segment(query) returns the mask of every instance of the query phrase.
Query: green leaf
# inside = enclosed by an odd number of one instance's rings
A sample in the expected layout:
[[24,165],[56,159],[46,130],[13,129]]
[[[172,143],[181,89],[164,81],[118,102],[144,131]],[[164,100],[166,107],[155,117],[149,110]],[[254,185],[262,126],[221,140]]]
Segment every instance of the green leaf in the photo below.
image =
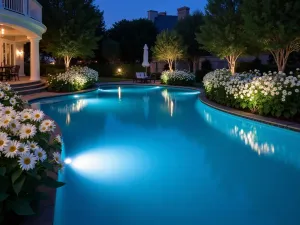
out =
[[0,192],[6,192],[10,185],[10,181],[8,177],[6,177],[0,176]]
[[24,184],[26,178],[27,177],[23,176],[21,178],[16,181],[13,185],[13,188],[16,194],[18,195],[22,188]]
[[23,171],[20,169],[16,170],[12,175],[11,180],[12,178],[12,183],[16,183],[15,182],[21,175]]
[[53,168],[52,164],[46,161],[45,160],[42,164],[42,166],[43,166],[47,169],[51,170]]
[[0,167],[0,176],[4,176],[6,172],[6,168],[4,167]]
[[61,187],[65,185],[65,183],[57,181],[49,177],[46,177],[43,182],[44,185],[51,188],[57,188]]
[[26,200],[19,199],[15,201],[10,201],[9,204],[10,208],[18,215],[25,215],[23,216],[33,215],[35,214],[30,205],[30,202]]
[[5,193],[0,193],[0,202],[5,200],[9,195]]

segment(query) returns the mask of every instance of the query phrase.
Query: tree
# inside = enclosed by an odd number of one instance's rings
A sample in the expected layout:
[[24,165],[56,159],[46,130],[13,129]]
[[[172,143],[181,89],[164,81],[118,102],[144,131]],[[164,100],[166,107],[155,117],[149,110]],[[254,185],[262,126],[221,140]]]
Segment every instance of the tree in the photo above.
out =
[[96,35],[96,31],[101,30],[100,26],[104,26],[103,19],[103,13],[94,4],[94,0],[40,0],[40,1],[44,8],[43,13],[44,23],[47,27],[47,31],[43,37],[41,45],[47,52],[51,53],[55,56],[63,58],[66,68],[68,69],[72,58],[79,57],[92,57],[94,53],[93,50],[97,48],[100,37]]
[[161,32],[161,33],[157,36],[154,48],[152,50],[154,56],[157,60],[166,61],[168,62],[169,68],[172,72],[173,70],[172,66],[175,61],[176,63],[176,60],[183,59],[186,53],[186,48],[183,46],[181,38],[179,37],[175,31],[167,31],[169,30]]
[[102,41],[102,48],[101,46],[102,52],[102,56],[107,60],[110,62],[114,63],[120,59],[120,44],[117,42],[113,40],[107,38]]
[[129,63],[134,63],[137,61],[142,61],[143,53],[143,48],[146,43],[150,47],[154,45],[155,39],[157,34],[157,30],[153,22],[149,20],[145,19],[138,19],[136,20],[132,20],[130,21],[126,20],[122,20],[114,24],[112,28],[108,32],[108,38],[112,39],[120,44],[120,51],[121,61]]
[[300,31],[299,27],[300,21],[300,0],[244,0],[242,9],[243,17],[245,21],[245,31],[252,41],[256,41],[256,43],[263,50],[271,52],[277,65],[279,71],[284,71],[289,55],[293,52],[300,50]]
[[236,62],[239,56],[246,52],[246,48],[244,30],[244,25],[241,13],[241,4],[242,0],[209,0],[205,10],[204,25],[200,29],[200,31],[197,35],[197,40],[199,44],[204,46],[203,48],[221,58],[225,58],[228,62],[228,66],[232,74],[235,74]]
[[176,32],[180,35],[183,41],[184,45],[188,46],[187,47],[187,54],[188,60],[192,62],[193,64],[193,70],[195,73],[196,69],[196,65],[198,60],[199,62],[199,57],[209,54],[209,53],[199,47],[199,44],[196,39],[196,33],[200,33],[200,26],[204,25],[203,14],[200,12],[195,12],[193,15],[185,17],[184,19],[178,21],[178,22],[175,28]]

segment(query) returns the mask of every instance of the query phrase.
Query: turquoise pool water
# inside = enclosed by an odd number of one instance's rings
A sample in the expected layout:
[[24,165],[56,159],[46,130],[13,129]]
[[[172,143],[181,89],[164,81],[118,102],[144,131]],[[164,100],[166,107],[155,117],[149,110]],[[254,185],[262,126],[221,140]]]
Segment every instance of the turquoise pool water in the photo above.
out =
[[79,95],[40,100],[33,103],[35,107],[39,107],[54,119],[62,129],[65,146],[62,155],[73,160],[60,175],[60,179],[68,184],[57,191],[54,225],[202,225],[300,225],[300,133],[278,128],[226,114],[211,108],[201,103],[195,90],[142,86],[108,86],[96,91]]

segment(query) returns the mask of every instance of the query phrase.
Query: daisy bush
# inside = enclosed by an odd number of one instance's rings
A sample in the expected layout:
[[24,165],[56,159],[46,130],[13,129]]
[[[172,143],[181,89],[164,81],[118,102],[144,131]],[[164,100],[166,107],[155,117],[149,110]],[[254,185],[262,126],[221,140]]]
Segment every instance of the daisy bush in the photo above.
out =
[[257,113],[261,115],[290,118],[293,118],[300,115],[300,70],[298,69],[294,72],[290,72],[289,74],[273,72],[264,73],[262,74],[257,70],[252,71],[239,74],[231,75],[230,71],[226,69],[219,70],[216,70],[205,75],[203,81],[207,97],[211,100],[221,104],[236,108],[240,108],[249,110],[254,113]]
[[161,76],[161,80],[162,84],[174,85],[189,86],[193,85],[195,81],[195,75],[191,73],[184,71],[174,70],[176,71],[164,71]]
[[1,223],[1,218],[4,219],[12,212],[21,215],[29,215],[34,214],[34,202],[38,201],[40,195],[36,188],[44,185],[56,188],[64,185],[48,176],[49,172],[56,172],[64,167],[63,163],[60,157],[60,153],[62,143],[60,136],[54,136],[55,122],[45,118],[43,111],[25,108],[26,103],[10,89],[10,85],[0,83],[0,225]]
[[83,90],[92,86],[98,81],[98,72],[94,70],[87,67],[72,66],[69,70],[64,73],[60,73],[55,75],[49,75],[48,80],[48,86],[49,90],[58,91],[62,91],[67,92]]

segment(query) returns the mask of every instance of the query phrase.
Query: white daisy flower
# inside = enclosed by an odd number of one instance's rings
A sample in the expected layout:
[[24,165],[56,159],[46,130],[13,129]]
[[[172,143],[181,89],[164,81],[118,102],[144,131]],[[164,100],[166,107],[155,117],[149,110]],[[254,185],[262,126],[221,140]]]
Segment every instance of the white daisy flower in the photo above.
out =
[[9,158],[13,158],[17,155],[19,146],[20,146],[20,143],[17,141],[9,141],[6,147],[5,146],[3,152],[5,155],[5,157]]
[[10,124],[9,125],[10,129],[15,133],[17,133],[19,130],[21,126],[21,123],[17,120],[11,120]]
[[31,150],[35,150],[39,148],[38,144],[35,142],[29,142],[28,140],[27,144]]
[[0,151],[2,151],[4,147],[6,147],[9,141],[9,139],[6,133],[0,132]]
[[12,106],[16,105],[17,102],[15,98],[11,98],[9,101],[11,105],[14,105]]
[[53,155],[53,159],[56,163],[60,163],[61,159],[61,156],[59,152],[54,152]]
[[20,143],[18,150],[19,155],[22,154],[29,152],[29,148],[30,150],[29,146],[23,143]]
[[46,126],[43,126],[42,123],[39,127],[39,131],[43,133],[50,131],[48,130],[50,129]]
[[12,90],[10,89],[12,88],[8,85],[7,85],[2,88],[6,91]]
[[9,107],[4,107],[2,111],[4,115],[7,115],[11,117],[11,116],[16,115],[16,111],[14,110],[12,106],[7,106]]
[[32,114],[32,119],[35,121],[41,121],[43,118],[44,117],[44,113],[40,110],[34,110]]
[[3,98],[5,95],[3,91],[0,91],[0,98]]
[[4,99],[5,100],[9,100],[9,96],[5,96]]
[[57,135],[55,138],[55,139],[58,143],[62,143],[62,139],[60,135]]
[[40,160],[42,163],[47,157],[46,152],[42,149],[41,148],[37,148],[35,151],[35,155],[39,161]]
[[20,155],[20,156],[18,161],[21,169],[24,170],[29,171],[27,170],[34,169],[36,164],[37,158],[31,153],[27,153]]
[[5,116],[2,118],[1,117],[0,123],[0,127],[2,127],[7,128],[9,125],[11,121],[12,120],[10,116],[7,115]]
[[20,135],[21,139],[29,138],[34,136],[36,133],[36,127],[33,125],[29,124],[25,124],[21,126],[20,131]]
[[21,118],[23,121],[28,120],[32,118],[32,116],[30,112],[24,110],[21,114]]
[[40,124],[43,126],[49,127],[48,128],[49,131],[54,131],[56,126],[53,120],[45,120]]

